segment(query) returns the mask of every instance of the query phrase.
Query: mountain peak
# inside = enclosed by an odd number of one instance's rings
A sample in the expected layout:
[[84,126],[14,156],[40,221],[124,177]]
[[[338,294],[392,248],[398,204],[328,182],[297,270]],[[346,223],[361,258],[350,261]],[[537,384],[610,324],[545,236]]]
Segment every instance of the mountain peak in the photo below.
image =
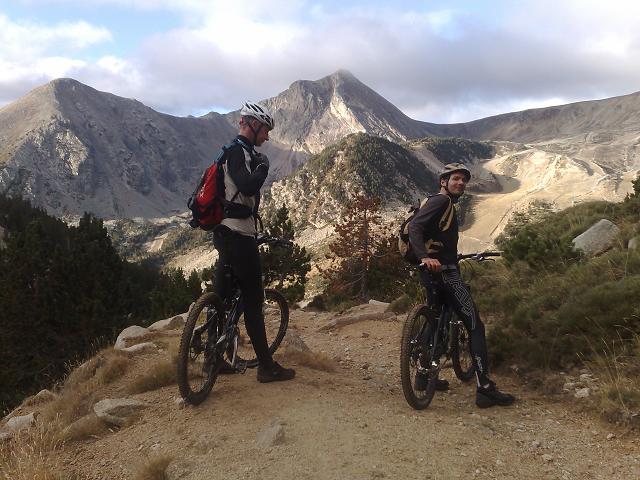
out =
[[340,69],[333,73],[334,74],[329,75],[329,78],[333,78],[336,79],[353,81],[353,80],[357,81],[361,83],[351,72],[345,69]]

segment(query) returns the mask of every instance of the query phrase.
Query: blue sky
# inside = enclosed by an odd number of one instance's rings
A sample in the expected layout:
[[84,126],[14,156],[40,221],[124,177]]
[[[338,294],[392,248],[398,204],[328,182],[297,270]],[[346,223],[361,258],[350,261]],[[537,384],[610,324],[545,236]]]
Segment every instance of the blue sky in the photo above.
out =
[[579,0],[467,1],[341,1],[273,0],[266,2],[199,0],[0,0],[0,105],[13,101],[35,87],[60,76],[72,77],[95,88],[138,100],[160,111],[180,115],[235,109],[245,99],[258,100],[276,95],[297,79],[318,79],[343,67],[415,119],[442,123],[464,121],[522,109],[632,93],[640,89],[640,2]]

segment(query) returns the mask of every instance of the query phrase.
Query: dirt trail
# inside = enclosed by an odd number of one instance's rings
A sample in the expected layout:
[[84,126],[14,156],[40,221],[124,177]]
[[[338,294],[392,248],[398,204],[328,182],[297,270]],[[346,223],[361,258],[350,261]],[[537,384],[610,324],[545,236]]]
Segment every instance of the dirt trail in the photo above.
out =
[[[290,327],[315,351],[336,359],[337,371],[330,373],[297,365],[298,377],[292,382],[259,385],[252,370],[246,374],[220,377],[210,396],[201,406],[180,408],[176,405],[177,387],[173,386],[135,396],[152,404],[135,424],[91,441],[69,444],[58,458],[66,468],[93,479],[127,479],[141,462],[165,453],[176,457],[169,469],[171,479],[202,480],[237,478],[246,479],[437,479],[456,478],[640,479],[640,442],[619,432],[613,438],[606,438],[614,429],[586,414],[575,412],[570,404],[552,402],[522,389],[508,378],[496,377],[501,387],[517,394],[519,401],[512,407],[481,410],[474,406],[473,386],[454,381],[450,368],[446,374],[453,385],[449,393],[438,393],[429,409],[413,411],[404,400],[399,383],[398,351],[401,322],[394,318],[353,324],[326,334],[316,330],[330,320],[329,315],[293,311]],[[284,441],[280,446],[260,447],[255,436],[276,421],[283,425]],[[153,360],[154,354],[137,358],[140,365]],[[291,366],[291,359],[282,358],[282,362]]]

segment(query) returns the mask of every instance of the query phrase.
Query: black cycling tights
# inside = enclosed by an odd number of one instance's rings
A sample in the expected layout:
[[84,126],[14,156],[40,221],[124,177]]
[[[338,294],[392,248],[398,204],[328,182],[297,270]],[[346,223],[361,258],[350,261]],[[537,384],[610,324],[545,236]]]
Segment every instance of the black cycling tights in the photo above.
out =
[[219,259],[215,274],[214,290],[219,296],[224,297],[225,291],[225,283],[223,267],[225,263],[231,265],[243,295],[243,309],[246,328],[258,360],[261,365],[268,366],[273,362],[268,350],[263,311],[264,294],[261,264],[257,245],[255,237],[238,234],[222,227],[213,234],[213,242],[219,253]]
[[[483,386],[489,384],[489,368],[484,324],[480,318],[478,310],[472,297],[469,286],[463,281],[458,270],[451,269],[438,273],[430,273],[423,271],[421,276],[423,283],[427,288],[427,292],[431,292],[429,286],[434,281],[437,289],[445,296],[448,303],[463,322],[468,332],[470,340],[470,349],[475,369],[478,386]],[[429,297],[428,302],[432,306],[435,300]]]

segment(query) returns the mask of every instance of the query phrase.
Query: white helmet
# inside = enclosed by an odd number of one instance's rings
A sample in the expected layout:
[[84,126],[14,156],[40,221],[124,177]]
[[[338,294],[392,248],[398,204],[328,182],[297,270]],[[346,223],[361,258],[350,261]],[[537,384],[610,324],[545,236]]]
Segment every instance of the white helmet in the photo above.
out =
[[267,108],[259,104],[250,102],[245,102],[242,107],[240,112],[241,116],[247,116],[252,117],[256,119],[265,125],[270,129],[274,128],[275,124],[274,120]]

